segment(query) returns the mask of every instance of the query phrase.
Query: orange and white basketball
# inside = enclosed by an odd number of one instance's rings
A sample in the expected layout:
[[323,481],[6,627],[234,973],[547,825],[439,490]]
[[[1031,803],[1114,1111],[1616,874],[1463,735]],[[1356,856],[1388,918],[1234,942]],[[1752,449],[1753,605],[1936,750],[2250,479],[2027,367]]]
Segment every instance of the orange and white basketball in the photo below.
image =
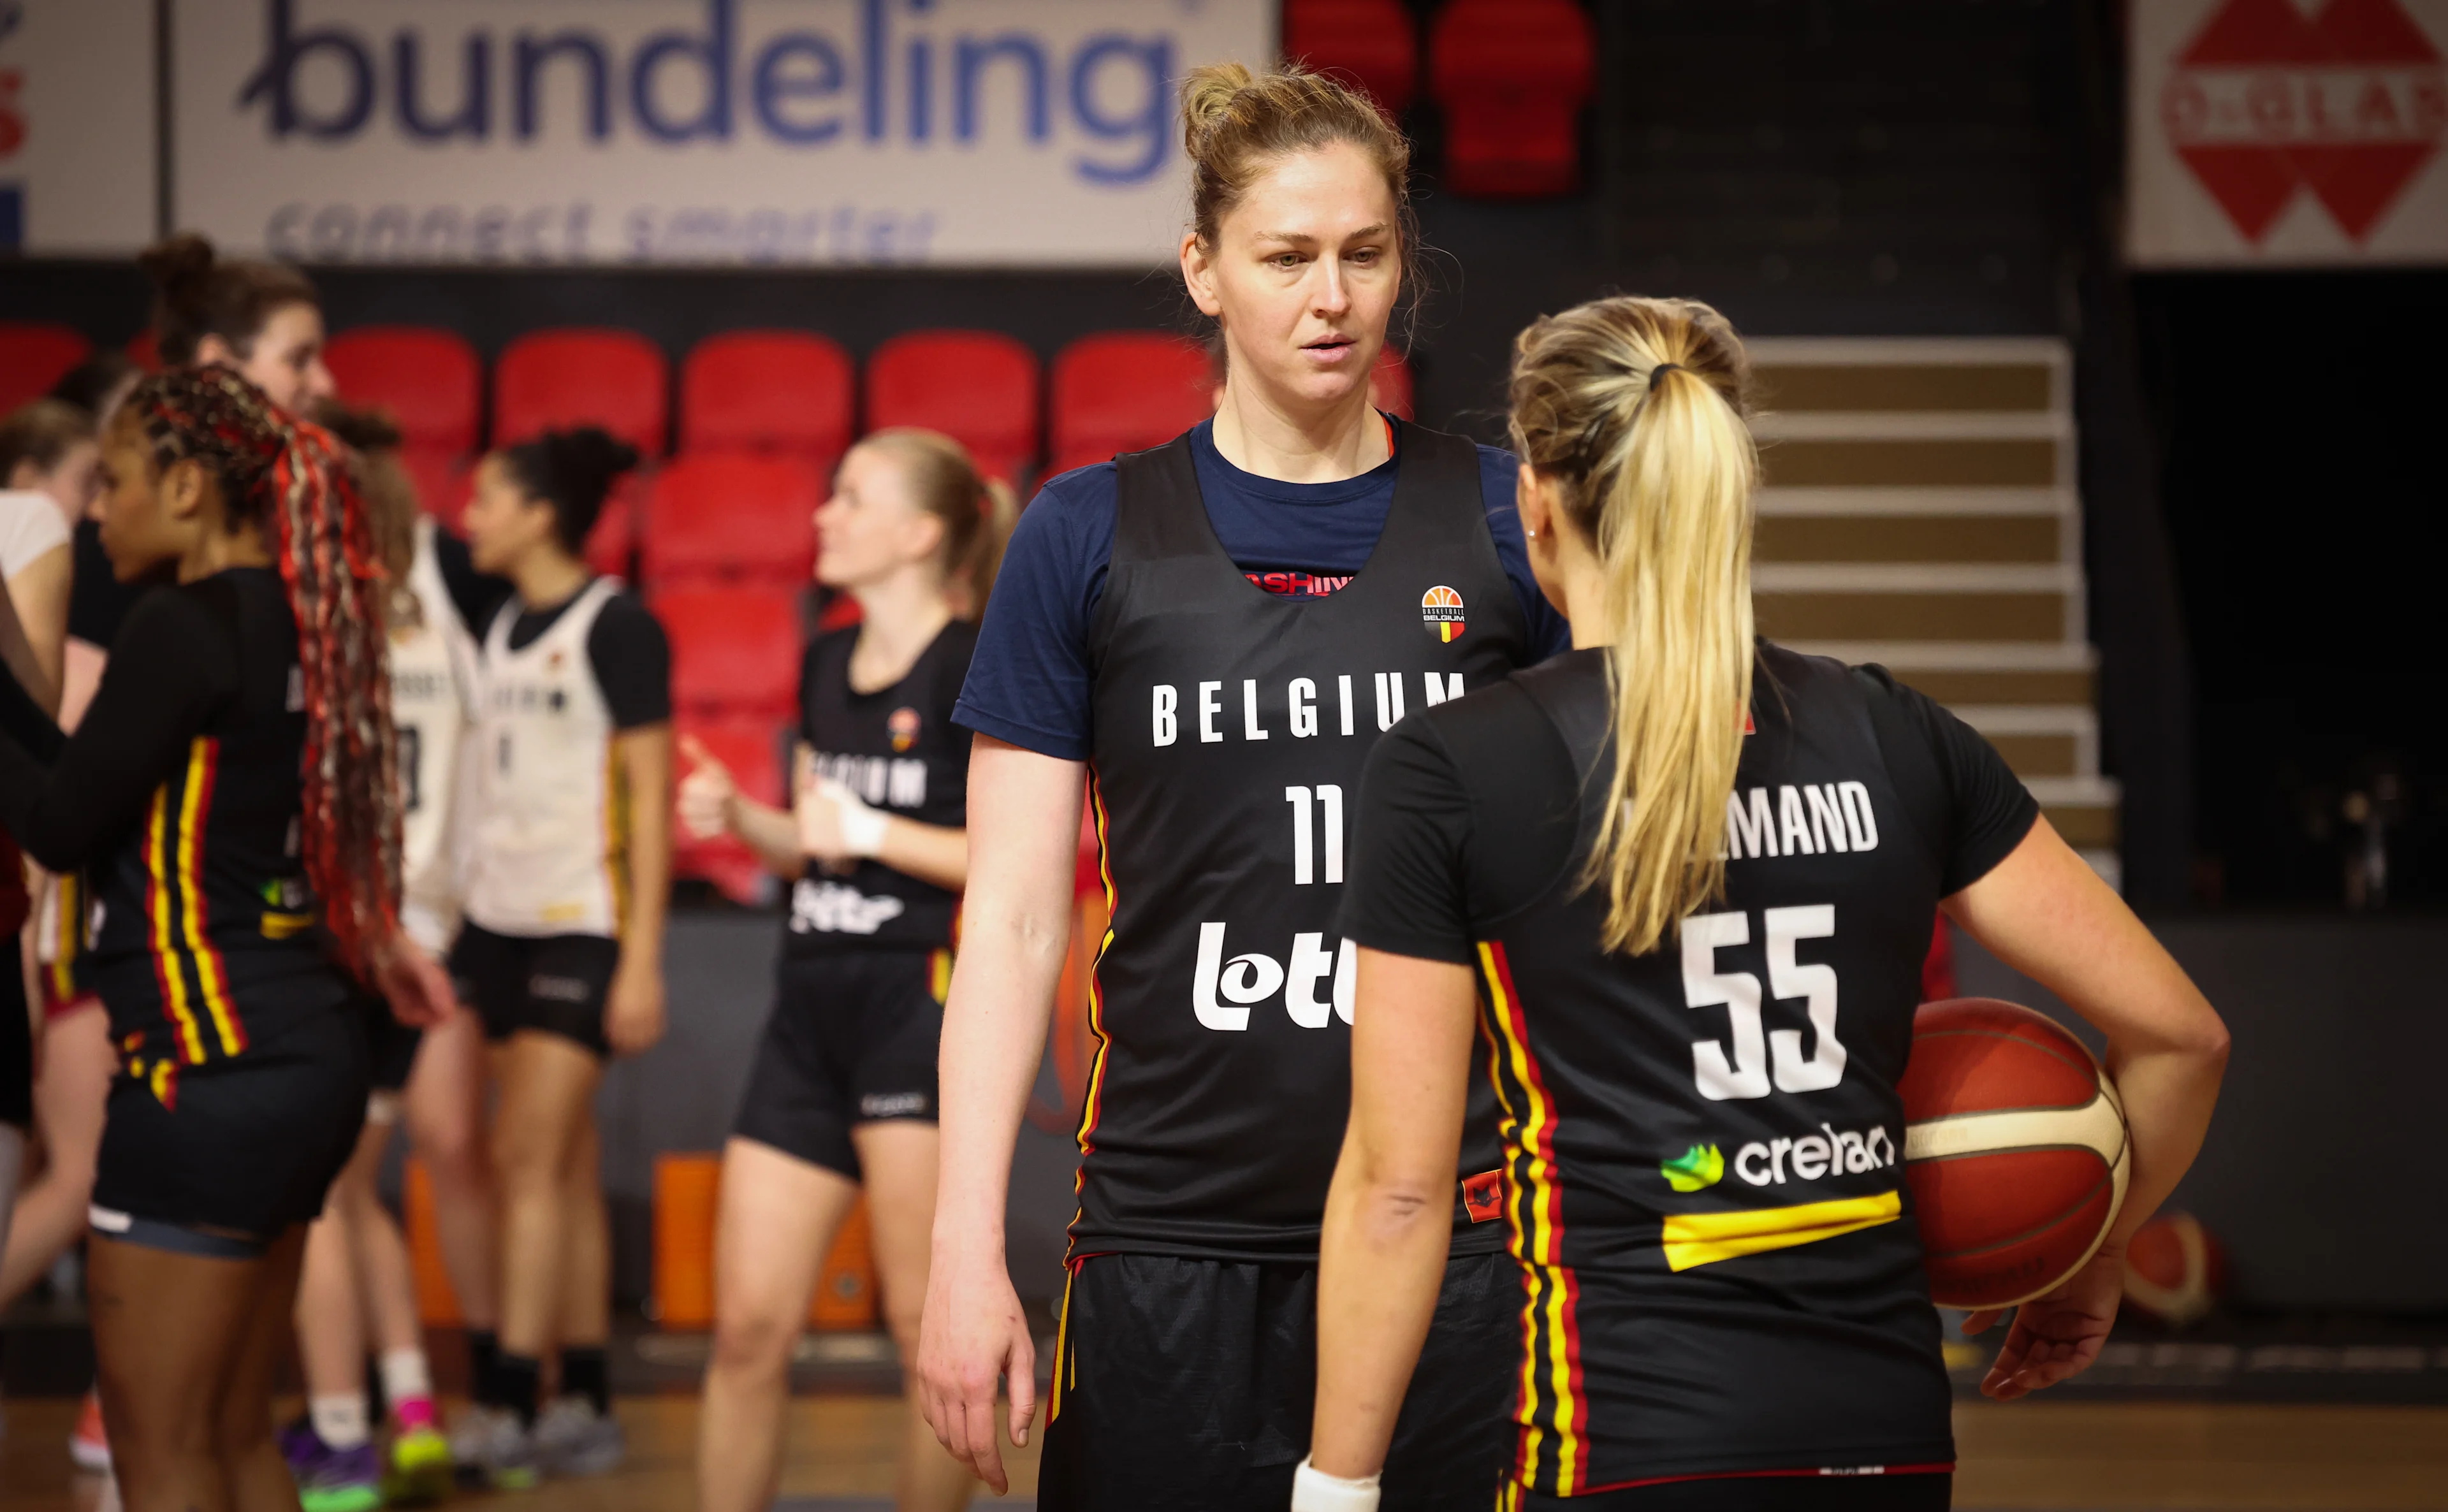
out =
[[1958,999],[1922,1005],[1916,1018],[1912,1055],[1900,1086],[1907,1122],[1903,1155],[1935,1300],[1941,1306],[1976,1310],[2010,1306],[2053,1291],[2093,1256],[2116,1216],[2131,1168],[2128,1131],[2114,1084],[2079,1041],[2046,1016],[2018,1005],[1988,999]]
[[2184,1328],[2209,1314],[2226,1292],[2226,1258],[2220,1242],[2190,1213],[2177,1212],[2156,1215],[2134,1233],[2124,1258],[2123,1294],[2127,1306],[2171,1328]]

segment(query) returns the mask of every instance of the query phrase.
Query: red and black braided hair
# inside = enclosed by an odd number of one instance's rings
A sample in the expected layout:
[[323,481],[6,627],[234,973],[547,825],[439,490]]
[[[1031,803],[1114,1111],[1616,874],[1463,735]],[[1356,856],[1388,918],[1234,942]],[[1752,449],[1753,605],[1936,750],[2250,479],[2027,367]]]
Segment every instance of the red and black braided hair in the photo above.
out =
[[170,370],[141,381],[121,411],[142,430],[159,468],[192,459],[216,478],[228,527],[258,526],[277,559],[297,628],[306,729],[301,802],[303,861],[341,960],[363,978],[371,975],[371,952],[396,930],[401,883],[401,828],[397,791],[397,747],[387,672],[386,584],[344,448],[329,431],[272,404],[259,390],[225,366]]

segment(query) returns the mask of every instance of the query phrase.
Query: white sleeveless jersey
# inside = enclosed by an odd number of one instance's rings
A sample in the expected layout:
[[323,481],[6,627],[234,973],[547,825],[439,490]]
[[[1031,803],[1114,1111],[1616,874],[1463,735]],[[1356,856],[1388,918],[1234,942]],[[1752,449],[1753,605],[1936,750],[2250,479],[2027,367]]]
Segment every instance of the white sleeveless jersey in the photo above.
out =
[[403,803],[403,928],[421,947],[437,954],[447,949],[457,924],[460,876],[453,829],[460,750],[469,728],[475,667],[473,640],[461,623],[442,576],[433,543],[434,522],[417,521],[415,552],[408,582],[413,615],[391,625],[389,661]]
[[612,772],[613,718],[591,667],[587,643],[595,622],[621,585],[614,578],[597,578],[535,641],[517,651],[509,647],[510,630],[521,610],[516,599],[502,606],[486,637],[478,666],[473,793],[466,909],[469,920],[494,933],[528,937],[564,934],[618,935],[625,887],[625,817],[622,786]]

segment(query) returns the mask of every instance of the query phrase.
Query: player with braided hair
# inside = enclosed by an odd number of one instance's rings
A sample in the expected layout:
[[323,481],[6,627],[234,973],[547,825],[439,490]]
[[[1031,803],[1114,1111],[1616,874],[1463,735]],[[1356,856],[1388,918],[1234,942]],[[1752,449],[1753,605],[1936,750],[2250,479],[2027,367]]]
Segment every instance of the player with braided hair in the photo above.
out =
[[297,1496],[272,1432],[271,1398],[306,1231],[354,1141],[366,1101],[366,1038],[351,1004],[351,975],[379,987],[401,1017],[428,1023],[449,1011],[449,980],[399,932],[399,828],[385,655],[385,587],[340,449],[325,431],[296,419],[235,372],[212,367],[169,372],[140,383],[105,435],[101,540],[121,581],[160,573],[173,580],[130,611],[93,701],[72,737],[63,737],[12,678],[0,681],[0,820],[48,868],[88,868],[104,907],[89,966],[119,1055],[94,1194],[89,1278],[103,1399],[121,1491],[129,1512],[199,1506],[295,1509]]

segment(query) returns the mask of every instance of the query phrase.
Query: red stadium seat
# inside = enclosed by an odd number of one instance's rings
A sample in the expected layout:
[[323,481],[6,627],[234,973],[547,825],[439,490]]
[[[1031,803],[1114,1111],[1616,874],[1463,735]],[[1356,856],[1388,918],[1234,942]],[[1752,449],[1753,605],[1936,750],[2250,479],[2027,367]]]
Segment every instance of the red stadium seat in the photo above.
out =
[[[683,711],[675,718],[676,734],[697,739],[730,771],[742,794],[769,805],[787,806],[783,749],[785,723],[772,717],[707,717]],[[743,842],[727,835],[712,841],[698,841],[681,830],[675,833],[675,873],[709,882],[735,901],[748,906],[764,902],[772,893],[775,880]],[[684,773],[689,763],[684,756],[679,761]]]
[[129,360],[145,373],[159,372],[163,366],[159,353],[157,333],[148,328],[128,341],[124,350]]
[[1207,354],[1182,338],[1154,332],[1112,332],[1089,335],[1073,342],[1055,358],[1050,378],[1053,473],[1106,461],[1119,452],[1161,445],[1213,412],[1213,371]]
[[1579,185],[1578,114],[1594,90],[1596,46],[1589,15],[1573,0],[1453,0],[1432,23],[1430,73],[1433,90],[1446,116],[1444,181],[1457,193],[1492,198],[1533,198],[1568,194]]
[[803,648],[797,594],[778,587],[679,588],[654,595],[649,603],[665,628],[672,649],[672,679],[677,708],[699,714],[787,718],[794,706]]
[[734,577],[795,588],[809,581],[816,543],[812,516],[824,496],[824,479],[813,462],[798,456],[763,456],[735,452],[685,454],[660,471],[648,497],[642,561],[644,579],[656,592]]
[[387,410],[401,429],[405,445],[453,456],[465,456],[476,449],[481,422],[481,362],[472,346],[453,333],[434,328],[405,326],[372,326],[353,329],[331,337],[324,354],[344,401]]
[[1370,401],[1374,407],[1406,420],[1413,419],[1413,381],[1407,363],[1394,346],[1389,344],[1383,348],[1370,375]]
[[404,469],[416,487],[421,509],[450,530],[458,531],[471,491],[473,469],[468,459],[458,450],[437,449],[410,443],[402,447],[400,457]]
[[849,447],[853,428],[853,373],[850,358],[835,343],[812,334],[778,331],[741,331],[709,337],[696,345],[683,363],[680,379],[679,450],[683,452],[722,450],[785,452],[803,457],[828,471]]
[[866,385],[867,424],[870,430],[910,425],[940,431],[962,442],[987,474],[1018,483],[1037,456],[1040,423],[1039,364],[1034,354],[1016,339],[997,334],[958,330],[911,333],[884,342],[870,358]]
[[1283,53],[1289,59],[1303,61],[1317,70],[1349,76],[1394,115],[1408,107],[1415,92],[1418,69],[1418,48],[1410,14],[1398,0],[1286,0],[1283,9]]
[[667,427],[668,367],[661,350],[634,333],[605,329],[569,328],[534,332],[511,341],[494,367],[493,445],[515,444],[546,430],[596,424],[650,457],[661,454]]
[[56,323],[0,321],[0,413],[5,413],[47,393],[62,375],[89,354],[90,341],[75,329]]

